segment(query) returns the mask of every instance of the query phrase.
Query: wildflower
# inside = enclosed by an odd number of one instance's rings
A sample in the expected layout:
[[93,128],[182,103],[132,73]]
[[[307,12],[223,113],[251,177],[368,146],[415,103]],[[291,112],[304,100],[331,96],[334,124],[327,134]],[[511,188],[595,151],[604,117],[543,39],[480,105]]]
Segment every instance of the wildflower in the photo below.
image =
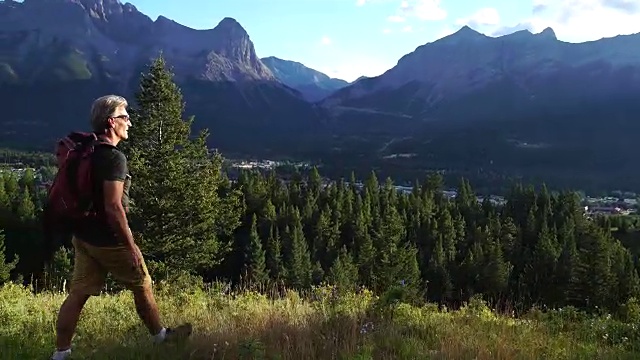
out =
[[364,324],[363,325],[360,330],[361,335],[362,334],[365,334],[369,332],[373,331],[374,327],[374,325],[372,322],[368,322]]

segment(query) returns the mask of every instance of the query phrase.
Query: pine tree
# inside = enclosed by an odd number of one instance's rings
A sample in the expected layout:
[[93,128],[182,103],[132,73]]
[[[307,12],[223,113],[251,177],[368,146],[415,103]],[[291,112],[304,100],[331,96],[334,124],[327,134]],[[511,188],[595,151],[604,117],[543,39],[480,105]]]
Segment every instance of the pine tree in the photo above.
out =
[[72,269],[72,260],[73,256],[72,251],[64,247],[59,247],[54,254],[51,263],[47,269],[48,285],[51,288],[57,290],[64,290],[65,283],[66,283],[71,279]]
[[494,296],[496,298],[502,297],[506,291],[510,274],[512,270],[512,265],[508,263],[505,259],[502,248],[496,240],[489,242],[486,256],[485,257],[485,263],[483,271],[483,275],[484,279],[483,284],[486,294]]
[[414,245],[404,242],[405,234],[403,222],[401,217],[396,208],[388,201],[383,209],[383,214],[379,228],[374,230],[375,235],[374,246],[378,254],[375,262],[374,275],[374,289],[377,291],[383,291],[401,283],[407,285],[407,293],[411,293],[413,299],[419,294],[418,290],[422,288],[419,264],[417,260],[417,251]]
[[132,207],[130,222],[136,240],[151,262],[162,263],[168,271],[191,271],[210,269],[220,263],[223,257],[229,250],[232,231],[239,226],[239,214],[241,210],[238,192],[227,191],[224,195],[220,189],[228,189],[225,178],[221,174],[222,158],[218,153],[210,154],[206,144],[209,131],[203,130],[196,138],[190,138],[193,119],[181,120],[184,108],[181,92],[172,80],[172,74],[167,68],[161,55],[150,65],[149,72],[142,77],[139,90],[136,95],[137,108],[130,110],[133,125],[130,131],[130,140],[122,147],[128,155],[133,184],[131,189]]
[[25,221],[34,220],[35,216],[36,209],[31,197],[29,187],[25,187],[21,193],[18,196],[16,200],[16,208],[15,212],[18,217],[21,221]]
[[558,304],[577,305],[581,303],[582,299],[580,291],[580,280],[578,276],[579,257],[576,245],[575,237],[567,235],[562,251],[558,260],[557,270],[555,276],[555,283],[558,286],[559,294]]
[[321,284],[324,279],[325,273],[325,271],[319,261],[316,261],[312,268],[311,280],[313,285],[317,285]]
[[9,204],[14,204],[16,199],[20,193],[19,189],[20,189],[18,181],[18,177],[13,173],[9,172],[5,172],[2,176],[4,177],[4,183],[5,191],[8,196],[9,200]]
[[457,246],[459,241],[451,214],[448,208],[444,207],[439,214],[438,223],[439,232],[441,236],[442,242],[442,250],[447,263],[455,260]]
[[590,308],[597,306],[602,308],[606,306],[610,294],[613,276],[611,266],[611,249],[602,230],[594,227],[596,226],[592,224],[583,230],[585,231],[578,234],[578,263],[576,267],[576,277],[580,298],[585,300],[581,305]]
[[373,287],[375,276],[375,265],[376,251],[373,244],[373,241],[364,222],[361,211],[356,218],[354,236],[357,248],[357,264],[359,271],[360,284],[361,283],[368,287]]
[[0,173],[0,214],[5,218],[8,214],[12,213],[12,208],[10,198],[10,194],[7,192],[5,184],[5,177]]
[[260,285],[265,284],[268,279],[265,263],[265,251],[263,250],[261,240],[258,234],[257,227],[257,222],[255,214],[252,217],[251,226],[249,236],[249,245],[248,252],[245,256],[246,261],[244,275],[248,277],[247,281],[251,284]]
[[6,258],[6,254],[5,239],[4,231],[0,230],[0,285],[10,280],[10,274],[14,269],[19,261],[19,257],[15,256],[13,261],[7,262]]
[[552,234],[547,225],[546,221],[543,221],[540,230],[537,241],[532,252],[532,255],[525,260],[524,279],[529,294],[528,297],[535,302],[550,303],[558,296],[554,293],[558,293],[556,289],[550,281],[556,273],[557,260],[560,254],[556,248],[557,242],[557,237]]
[[267,242],[266,265],[272,280],[280,281],[286,278],[286,270],[282,258],[282,246],[278,227],[273,223],[269,231],[269,236]]
[[342,247],[338,255],[335,259],[330,269],[328,277],[329,283],[337,286],[339,290],[352,290],[357,283],[358,279],[358,268],[354,263],[351,254],[348,253],[346,247]]
[[446,267],[447,261],[445,253],[443,249],[443,242],[442,237],[439,237],[428,261],[426,276],[428,283],[427,292],[431,300],[439,303],[450,299],[453,286],[451,281],[451,277]]
[[312,272],[311,258],[304,232],[303,232],[298,208],[294,208],[291,215],[292,221],[292,226],[285,227],[285,235],[287,239],[287,255],[286,260],[289,285],[297,289],[306,288],[311,284]]
[[616,307],[621,303],[633,297],[637,298],[640,290],[640,279],[633,263],[632,257],[629,251],[621,246],[617,246],[614,251],[613,261],[612,265],[615,273],[615,282],[611,285],[610,299],[612,307]]
[[397,254],[397,275],[401,278],[400,282],[405,288],[406,299],[411,302],[416,303],[422,302],[426,293],[420,272],[417,256],[417,250],[413,244],[402,244]]
[[24,188],[28,189],[29,193],[33,195],[34,194],[36,193],[36,182],[34,170],[30,168],[26,168],[24,172],[20,178],[18,182],[20,188]]
[[323,269],[329,269],[337,254],[337,247],[339,239],[339,229],[331,218],[331,211],[327,205],[326,205],[320,213],[316,222],[313,227],[313,246],[312,253],[314,260],[319,261]]

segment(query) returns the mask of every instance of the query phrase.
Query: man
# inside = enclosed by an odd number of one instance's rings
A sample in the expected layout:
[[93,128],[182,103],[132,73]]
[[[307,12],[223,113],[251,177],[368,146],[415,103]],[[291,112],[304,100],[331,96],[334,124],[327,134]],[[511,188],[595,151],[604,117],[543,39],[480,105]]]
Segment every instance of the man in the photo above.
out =
[[126,157],[117,147],[120,141],[128,139],[128,130],[132,125],[126,110],[128,103],[122,96],[108,95],[95,99],[91,111],[91,125],[100,142],[95,148],[93,163],[93,190],[95,195],[94,204],[99,217],[74,224],[72,243],[75,250],[75,263],[68,296],[60,308],[56,327],[57,333],[56,350],[50,359],[55,360],[65,359],[71,352],[71,342],[81,311],[90,296],[99,295],[108,272],[117,280],[133,293],[137,313],[156,342],[191,335],[191,324],[184,324],[174,329],[167,329],[161,325],[157,306],[153,295],[150,276],[141,253],[135,242],[127,221],[126,211],[128,207],[131,178],[128,173]]

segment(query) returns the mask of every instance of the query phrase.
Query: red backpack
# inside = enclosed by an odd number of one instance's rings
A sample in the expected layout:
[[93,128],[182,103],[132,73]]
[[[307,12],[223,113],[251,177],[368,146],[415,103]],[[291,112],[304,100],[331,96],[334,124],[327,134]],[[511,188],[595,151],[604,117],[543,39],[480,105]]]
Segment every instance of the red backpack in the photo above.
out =
[[93,207],[92,160],[92,156],[95,146],[99,141],[95,133],[73,132],[57,142],[56,155],[58,166],[58,171],[49,189],[46,213],[50,225],[58,227],[62,226],[67,227],[78,220],[95,215]]

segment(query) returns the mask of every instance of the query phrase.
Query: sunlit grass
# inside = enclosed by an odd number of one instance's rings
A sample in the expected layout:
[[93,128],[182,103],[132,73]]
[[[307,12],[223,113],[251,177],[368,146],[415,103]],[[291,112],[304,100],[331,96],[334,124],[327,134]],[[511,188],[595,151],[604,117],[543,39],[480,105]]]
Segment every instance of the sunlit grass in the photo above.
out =
[[[73,346],[73,359],[631,359],[640,357],[637,325],[623,323],[608,317],[589,318],[569,309],[545,314],[534,311],[523,319],[497,315],[478,300],[457,311],[443,311],[432,305],[421,307],[382,301],[365,291],[338,296],[328,287],[318,288],[303,298],[291,291],[280,297],[267,297],[259,293],[247,291],[240,294],[224,294],[219,288],[179,290],[171,287],[157,288],[158,303],[164,320],[169,326],[187,321],[194,323],[194,335],[186,343],[153,345],[135,312],[131,295],[127,292],[92,298],[83,312]],[[7,284],[0,291],[0,359],[46,359],[53,349],[56,312],[65,297],[63,293],[44,293],[35,295],[26,288]]]

